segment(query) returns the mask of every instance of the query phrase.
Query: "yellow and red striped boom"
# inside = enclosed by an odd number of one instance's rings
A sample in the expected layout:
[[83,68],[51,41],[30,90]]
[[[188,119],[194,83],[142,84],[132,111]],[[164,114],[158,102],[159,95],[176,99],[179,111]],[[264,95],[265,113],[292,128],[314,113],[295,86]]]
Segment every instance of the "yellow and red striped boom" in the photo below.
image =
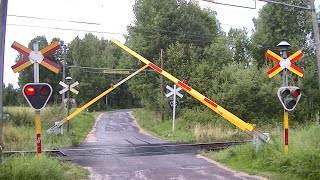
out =
[[238,128],[247,133],[250,135],[256,135],[262,139],[266,141],[269,141],[269,139],[259,132],[253,129],[255,128],[250,124],[245,122],[222,107],[208,98],[203,95],[194,89],[187,85],[159,67],[132,50],[118,41],[114,39],[111,40],[111,41],[129,53],[149,66],[160,74],[161,74],[179,86],[192,96],[198,100],[218,114],[220,115]]

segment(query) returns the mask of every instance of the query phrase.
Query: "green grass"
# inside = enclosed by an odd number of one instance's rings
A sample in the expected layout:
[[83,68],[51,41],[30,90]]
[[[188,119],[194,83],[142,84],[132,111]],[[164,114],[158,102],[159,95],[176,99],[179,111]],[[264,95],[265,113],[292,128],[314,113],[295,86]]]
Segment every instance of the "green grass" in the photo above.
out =
[[[58,179],[56,180],[65,179],[88,179],[88,171],[75,164],[68,162],[64,162],[51,157],[42,156],[41,158],[37,158],[34,156],[27,156],[23,157],[17,156],[15,157],[4,157],[0,170],[0,179]],[[64,128],[64,135],[47,135],[46,130],[53,125],[55,121],[61,121],[66,115],[65,111],[59,107],[52,107],[47,107],[41,111],[41,126],[42,148],[43,150],[48,149],[76,146],[82,143],[92,128],[99,113],[97,112],[93,113],[83,112],[73,118],[70,122],[71,124],[70,133],[66,133],[66,124]],[[10,120],[5,121],[3,129],[3,142],[5,151],[16,150],[36,150],[36,146],[35,135],[36,137],[34,118],[34,111],[28,107],[5,107],[3,112],[10,114]]]
[[[283,129],[278,126],[270,126],[264,127],[265,132],[270,132],[274,143],[272,144],[264,144],[261,150],[257,152],[252,143],[240,146],[233,147],[219,152],[203,153],[203,155],[218,161],[234,169],[256,175],[267,177],[271,179],[287,180],[312,179],[320,179],[320,126],[312,125],[296,126],[290,129],[289,140],[289,153],[284,155],[283,144]],[[210,112],[204,111],[187,110],[177,116],[176,123],[176,131],[172,132],[171,118],[161,121],[159,115],[149,110],[143,109],[136,109],[133,114],[141,127],[150,133],[161,138],[173,141],[186,142],[206,142],[230,140],[251,139],[251,137],[229,125],[227,122],[214,116]]]
[[186,110],[180,115],[176,115],[175,132],[172,131],[172,121],[171,117],[161,122],[160,115],[146,109],[134,109],[133,115],[137,120],[140,126],[148,132],[156,136],[167,140],[179,142],[210,142],[215,141],[238,140],[242,140],[248,138],[248,137],[245,133],[241,132],[228,124],[225,120],[220,119],[213,116],[212,112],[204,111],[200,111]]
[[[65,116],[63,111],[61,111],[60,107],[50,107],[44,109],[41,113],[41,126],[42,148],[45,149],[49,149],[62,147],[75,146],[79,145],[85,138],[92,128],[99,113],[97,112],[91,113],[87,112],[83,112],[74,117],[70,122],[71,126],[69,135],[66,131],[66,125],[64,125],[64,134],[62,135],[47,134],[46,130],[51,127],[54,123],[56,121],[62,120]],[[23,107],[10,107],[10,109],[5,109],[5,112],[9,112],[10,116],[10,120],[4,124],[3,132],[4,150],[35,150],[36,145],[35,138],[34,112],[31,108]]]
[[17,156],[13,157],[5,158],[0,168],[1,173],[0,175],[0,179],[7,180],[56,180],[83,180],[88,179],[88,172],[77,165],[69,162],[63,162],[56,159],[44,156],[40,158],[33,156]]
[[276,137],[273,144],[265,144],[261,150],[257,152],[252,144],[249,144],[232,148],[218,152],[212,152],[204,155],[223,163],[235,169],[247,172],[251,174],[255,174],[265,176],[272,179],[289,179],[320,179],[320,143],[319,139],[320,133],[320,126],[309,126],[299,131],[290,132],[289,147],[289,153],[284,155],[283,148],[283,137]]

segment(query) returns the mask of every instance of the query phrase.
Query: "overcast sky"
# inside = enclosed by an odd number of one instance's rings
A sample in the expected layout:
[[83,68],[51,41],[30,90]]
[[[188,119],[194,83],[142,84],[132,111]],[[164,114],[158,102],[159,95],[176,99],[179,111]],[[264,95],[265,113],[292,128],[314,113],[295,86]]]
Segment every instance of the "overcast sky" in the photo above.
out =
[[[132,8],[134,4],[135,0],[93,0],[89,1],[85,0],[56,0],[52,1],[46,0],[30,0],[26,1],[16,0],[9,0],[8,5],[8,11],[6,37],[4,68],[4,83],[11,83],[18,88],[18,73],[13,73],[11,66],[15,64],[15,59],[18,52],[10,47],[15,40],[26,47],[33,37],[44,35],[49,43],[53,38],[57,37],[68,43],[77,36],[83,38],[85,33],[90,31],[98,37],[107,39],[114,38],[123,41],[122,34],[126,34],[126,25],[133,23],[134,17]],[[229,27],[245,27],[249,30],[253,28],[252,18],[258,16],[258,11],[265,3],[261,2],[257,2],[257,10],[220,5],[199,0],[201,7],[209,7],[217,12],[217,16],[222,25],[224,31],[228,31]],[[254,7],[254,0],[214,0],[220,2],[252,7]],[[16,17],[17,16],[24,16],[44,18],[53,20],[45,20]],[[68,22],[67,21],[87,22],[88,24]],[[320,0],[316,0],[316,7],[319,6]]]

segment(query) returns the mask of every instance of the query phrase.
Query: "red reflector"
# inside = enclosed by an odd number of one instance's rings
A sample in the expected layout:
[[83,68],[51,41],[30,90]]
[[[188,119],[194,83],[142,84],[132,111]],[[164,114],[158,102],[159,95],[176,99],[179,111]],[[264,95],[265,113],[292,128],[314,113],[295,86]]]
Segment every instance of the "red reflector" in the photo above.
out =
[[183,81],[184,84],[188,85],[188,81],[189,80],[185,79]]
[[35,90],[34,86],[28,85],[30,86],[27,86],[24,90],[25,95],[31,96],[35,94]]
[[41,95],[48,95],[49,93],[49,87],[48,86],[45,86],[41,87],[40,91]]
[[300,94],[300,89],[295,89],[297,90],[292,91],[292,93],[291,93],[293,97],[298,97]]

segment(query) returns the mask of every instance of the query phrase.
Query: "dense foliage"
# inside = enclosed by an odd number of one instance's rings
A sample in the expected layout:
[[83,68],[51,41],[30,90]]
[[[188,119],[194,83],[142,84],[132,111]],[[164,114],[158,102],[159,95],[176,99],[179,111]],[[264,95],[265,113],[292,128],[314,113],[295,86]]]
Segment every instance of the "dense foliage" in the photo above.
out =
[[[309,12],[276,4],[267,4],[260,10],[258,19],[253,19],[256,28],[251,34],[245,29],[231,28],[227,33],[222,31],[215,12],[209,9],[201,9],[196,1],[174,0],[137,0],[133,8],[135,19],[133,23],[128,26],[128,33],[125,44],[160,67],[160,50],[164,50],[164,69],[179,79],[188,79],[190,86],[248,122],[267,122],[275,117],[281,117],[282,109],[276,94],[277,89],[282,85],[282,77],[278,75],[271,79],[267,78],[266,73],[274,64],[265,57],[266,50],[270,49],[277,53],[280,51],[275,46],[282,40],[288,41],[292,46],[289,50],[289,55],[299,49],[303,50],[305,56],[295,64],[305,69],[305,76],[299,80],[295,74],[289,73],[289,85],[299,86],[302,90],[302,99],[293,114],[296,121],[309,121],[314,119],[316,114],[320,109],[320,100],[319,81],[317,77],[317,69],[314,51],[314,45]],[[117,74],[105,74],[104,69],[138,69],[142,64],[107,40],[98,38],[91,34],[87,34],[82,40],[78,36],[68,44],[67,63],[73,66],[66,71],[72,76],[74,81],[79,81],[81,92],[75,97],[78,105],[84,104],[126,76]],[[93,105],[91,109],[103,109],[109,106],[113,106],[122,108],[144,106],[159,112],[164,111],[167,117],[172,112],[168,106],[168,101],[161,92],[159,75],[155,72],[146,72],[138,75],[109,94],[107,106],[105,97]],[[41,81],[52,83],[55,94],[50,102],[58,102],[60,97],[57,93],[60,88],[58,84],[62,74],[55,75],[42,68],[40,77]],[[186,94],[183,99],[179,99],[179,108],[186,109],[201,109],[205,108],[201,103]],[[32,80],[32,67],[20,72],[19,81],[20,86]],[[39,41],[39,50],[49,44],[44,37],[37,37],[30,42],[29,48],[34,41]],[[292,4],[306,6],[306,1],[285,0]],[[61,50],[48,58],[56,62],[61,55]],[[164,84],[172,86],[172,82],[165,80]]]

